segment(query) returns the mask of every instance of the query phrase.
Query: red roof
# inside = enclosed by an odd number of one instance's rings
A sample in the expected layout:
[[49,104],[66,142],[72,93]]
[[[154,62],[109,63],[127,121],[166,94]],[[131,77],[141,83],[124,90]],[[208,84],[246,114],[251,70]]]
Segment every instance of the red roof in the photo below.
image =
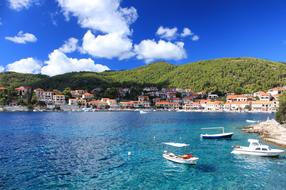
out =
[[14,89],[16,90],[20,90],[31,89],[33,87],[29,86],[21,86],[17,88]]
[[120,104],[135,104],[139,102],[137,101],[128,101],[124,102],[120,102]]
[[243,95],[229,95],[228,94],[227,99],[231,99],[242,98],[249,98],[247,96]]
[[165,101],[159,101],[161,102],[157,102],[154,104],[159,105],[177,105],[177,103]]

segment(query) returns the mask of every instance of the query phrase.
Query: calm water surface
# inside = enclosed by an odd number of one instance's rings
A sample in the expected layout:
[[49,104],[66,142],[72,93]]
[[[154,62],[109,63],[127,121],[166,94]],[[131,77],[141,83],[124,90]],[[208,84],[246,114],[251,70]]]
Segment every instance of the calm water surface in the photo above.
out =
[[[189,113],[157,112],[141,115],[136,112],[109,112],[87,113],[65,113],[0,113],[0,189],[139,189],[277,189],[275,190],[286,189],[286,158],[261,158],[230,155],[233,146],[238,144],[247,145],[247,138],[258,138],[252,134],[244,134],[239,130],[246,125],[245,119],[252,119],[265,120],[274,116],[269,114],[225,113]],[[162,158],[162,153],[165,148],[161,143],[167,141],[183,142],[191,144],[190,151],[201,159],[196,166],[189,166],[172,163]],[[226,130],[236,132],[232,140],[201,140],[199,136],[201,132],[200,127],[217,127],[224,126]],[[127,151],[131,151],[132,155],[128,156]]]

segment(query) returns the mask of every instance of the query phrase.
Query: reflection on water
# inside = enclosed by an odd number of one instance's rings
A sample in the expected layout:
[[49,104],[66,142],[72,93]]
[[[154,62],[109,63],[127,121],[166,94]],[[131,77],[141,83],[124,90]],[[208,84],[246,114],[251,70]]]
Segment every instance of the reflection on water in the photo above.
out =
[[[253,134],[242,134],[240,130],[246,124],[245,119],[264,120],[274,115],[263,114],[211,113],[188,113],[158,112],[142,115],[135,112],[99,112],[97,113],[0,113],[0,189],[134,189],[285,189],[286,179],[286,162],[284,157],[278,159],[243,156],[235,156],[230,153],[234,145],[247,143],[247,138],[258,138]],[[190,144],[190,152],[200,158],[197,165],[181,165],[166,160],[161,156],[165,147],[161,144],[168,141],[181,142]],[[218,127],[223,125],[227,131],[231,131],[235,133],[232,140],[200,140],[201,127]],[[184,151],[173,149],[179,153]]]

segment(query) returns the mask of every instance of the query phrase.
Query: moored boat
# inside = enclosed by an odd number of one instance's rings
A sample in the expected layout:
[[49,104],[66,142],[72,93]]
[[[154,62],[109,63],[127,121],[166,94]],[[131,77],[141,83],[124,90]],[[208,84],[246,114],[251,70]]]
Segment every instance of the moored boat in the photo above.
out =
[[141,114],[147,114],[148,112],[141,110],[138,112]]
[[232,132],[225,133],[224,128],[225,127],[214,127],[212,128],[201,128],[204,130],[211,130],[218,129],[222,129],[222,133],[212,134],[201,134],[200,137],[204,139],[225,139],[230,138],[234,135],[233,134]]
[[256,120],[246,120],[247,123],[258,123],[260,121]]
[[[196,164],[199,159],[200,158],[196,157],[189,153],[181,155],[177,155],[173,153],[169,152],[165,150],[162,156],[166,159],[170,161],[182,164],[189,164],[193,165]],[[168,142],[163,144],[168,145],[170,146],[182,148],[183,147],[188,147],[189,145],[190,144],[178,143]]]
[[266,157],[276,157],[284,153],[284,150],[278,149],[272,149],[270,146],[266,145],[260,144],[259,140],[255,139],[248,139],[249,145],[248,147],[244,146],[235,146],[232,152],[231,152],[232,154],[245,155],[261,156]]

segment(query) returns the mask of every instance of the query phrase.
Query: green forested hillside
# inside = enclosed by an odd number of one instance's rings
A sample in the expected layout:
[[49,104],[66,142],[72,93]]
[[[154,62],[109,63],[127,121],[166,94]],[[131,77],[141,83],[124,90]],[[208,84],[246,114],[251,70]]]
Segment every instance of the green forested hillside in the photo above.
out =
[[11,72],[7,72],[3,73],[0,73],[0,86],[10,87],[13,88],[23,85],[32,85],[37,82],[45,79],[49,77],[48,76],[39,74],[26,74]]
[[286,85],[286,65],[282,63],[259,59],[251,58],[226,58],[196,62],[177,66],[163,62],[159,62],[151,64],[134,69],[123,71],[109,71],[100,73],[90,72],[81,72],[69,73],[52,77],[38,75],[11,73],[6,73],[0,74],[0,84],[5,86],[16,85],[30,85],[47,89],[58,89],[62,90],[66,87],[92,89],[98,87],[106,87],[145,86],[154,85],[168,87],[190,88],[196,91],[208,91],[225,93],[226,92],[235,92],[239,93],[248,92],[252,92],[260,90],[265,90],[277,86]]
[[166,78],[172,78],[170,85],[173,86],[177,86],[185,88],[190,87],[195,90],[219,91],[224,92],[251,92],[260,90],[264,90],[268,89],[272,87],[284,85],[286,84],[286,65],[282,63],[273,62],[265,60],[250,58],[227,58],[223,59],[220,59],[198,62],[192,64],[188,64],[180,66],[178,68],[167,75]]

